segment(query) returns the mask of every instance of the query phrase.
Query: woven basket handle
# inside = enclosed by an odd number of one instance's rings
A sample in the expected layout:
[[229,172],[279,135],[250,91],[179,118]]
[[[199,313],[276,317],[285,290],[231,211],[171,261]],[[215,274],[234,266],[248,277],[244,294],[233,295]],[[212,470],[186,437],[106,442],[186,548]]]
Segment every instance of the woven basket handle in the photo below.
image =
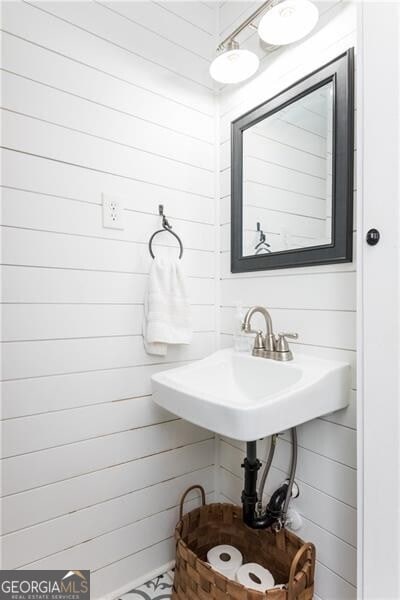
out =
[[193,485],[186,490],[182,496],[180,503],[180,515],[179,520],[182,520],[184,503],[187,496],[190,492],[196,489],[200,490],[202,498],[202,505],[205,506],[206,502],[206,498],[205,491],[203,487],[199,485]]
[[313,585],[314,579],[315,557],[315,546],[311,543],[305,543],[298,551],[295,556],[292,562],[290,570],[288,588],[288,600],[296,600],[295,585],[295,576],[297,572],[299,563],[304,554],[307,554],[306,562],[310,562],[310,566],[311,570],[309,579],[307,576],[307,586]]

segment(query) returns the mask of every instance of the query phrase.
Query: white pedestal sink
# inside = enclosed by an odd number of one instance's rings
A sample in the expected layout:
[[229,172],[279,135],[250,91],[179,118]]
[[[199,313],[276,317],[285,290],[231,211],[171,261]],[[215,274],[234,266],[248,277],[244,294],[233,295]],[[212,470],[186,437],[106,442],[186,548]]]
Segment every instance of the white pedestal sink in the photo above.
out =
[[251,441],[280,432],[347,406],[349,402],[350,384],[350,366],[346,363],[296,354],[294,360],[285,363],[257,357],[227,349],[217,352],[204,359],[189,365],[162,372],[152,376],[153,394],[154,401],[161,407],[190,422],[225,436],[244,441]]

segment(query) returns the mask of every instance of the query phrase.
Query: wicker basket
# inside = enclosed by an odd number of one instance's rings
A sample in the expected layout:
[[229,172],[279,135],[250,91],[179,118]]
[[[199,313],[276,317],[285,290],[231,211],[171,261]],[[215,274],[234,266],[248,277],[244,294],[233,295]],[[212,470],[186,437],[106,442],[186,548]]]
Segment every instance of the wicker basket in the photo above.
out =
[[[249,528],[243,523],[241,508],[230,504],[217,503],[206,505],[204,489],[199,486],[192,486],[183,495],[180,506],[180,520],[175,529],[176,549],[176,565],[172,600],[312,600],[314,587],[315,549],[313,544],[305,543],[292,533],[284,529],[276,533],[270,529],[260,531]],[[245,562],[256,562],[269,569],[274,577],[277,584],[285,584],[285,589],[272,589],[262,592],[251,590],[213,570],[205,561],[209,549],[220,544],[233,545],[241,551]],[[200,489],[202,497],[202,506],[183,516],[183,504],[188,493],[194,489]]]

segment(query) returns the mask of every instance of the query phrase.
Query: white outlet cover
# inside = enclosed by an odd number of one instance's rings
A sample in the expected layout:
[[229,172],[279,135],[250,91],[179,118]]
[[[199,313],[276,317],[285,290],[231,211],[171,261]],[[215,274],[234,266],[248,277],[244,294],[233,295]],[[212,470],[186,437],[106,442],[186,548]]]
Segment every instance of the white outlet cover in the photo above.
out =
[[108,228],[120,230],[124,229],[124,204],[122,199],[117,197],[111,196],[106,194],[102,194],[103,220],[103,227]]

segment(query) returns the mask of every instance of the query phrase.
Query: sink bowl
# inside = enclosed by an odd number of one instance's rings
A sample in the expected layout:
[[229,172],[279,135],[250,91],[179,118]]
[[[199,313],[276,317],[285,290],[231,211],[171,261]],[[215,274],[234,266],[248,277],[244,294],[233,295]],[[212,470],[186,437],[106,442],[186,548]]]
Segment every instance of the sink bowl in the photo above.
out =
[[349,402],[350,384],[350,368],[347,363],[316,358],[297,354],[291,362],[279,362],[236,352],[232,348],[213,353],[209,357],[188,365],[152,375],[153,398],[156,403],[168,411],[190,422],[225,436],[243,441],[252,441],[290,428],[347,406]]

